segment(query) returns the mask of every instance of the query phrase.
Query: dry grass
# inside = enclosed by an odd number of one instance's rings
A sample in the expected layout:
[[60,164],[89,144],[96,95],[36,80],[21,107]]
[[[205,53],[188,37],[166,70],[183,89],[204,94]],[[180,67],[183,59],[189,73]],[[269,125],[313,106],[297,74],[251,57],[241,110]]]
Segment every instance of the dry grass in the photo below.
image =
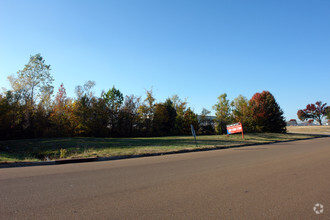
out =
[[289,133],[293,133],[310,134],[325,134],[330,135],[330,126],[288,126],[287,128],[287,132]]

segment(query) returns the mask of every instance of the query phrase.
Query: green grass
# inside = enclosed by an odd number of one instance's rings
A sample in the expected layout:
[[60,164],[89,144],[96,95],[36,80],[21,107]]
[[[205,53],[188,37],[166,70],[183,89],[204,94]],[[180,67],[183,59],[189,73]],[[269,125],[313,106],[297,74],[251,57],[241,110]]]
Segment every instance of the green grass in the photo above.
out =
[[[47,159],[54,160],[60,158],[60,149],[66,149],[66,158],[79,158],[95,156],[102,157],[145,154],[170,152],[182,150],[196,149],[194,138],[190,136],[178,136],[176,137],[163,137],[141,138],[85,138],[81,137],[71,138],[55,138],[0,141],[0,163],[6,162],[31,161],[42,161]],[[266,143],[280,141],[288,141],[315,137],[315,135],[291,134],[259,133],[254,134],[246,134],[244,141],[239,133],[228,137],[224,135],[201,136],[197,136],[198,148],[215,148],[224,146],[247,145],[245,144]]]

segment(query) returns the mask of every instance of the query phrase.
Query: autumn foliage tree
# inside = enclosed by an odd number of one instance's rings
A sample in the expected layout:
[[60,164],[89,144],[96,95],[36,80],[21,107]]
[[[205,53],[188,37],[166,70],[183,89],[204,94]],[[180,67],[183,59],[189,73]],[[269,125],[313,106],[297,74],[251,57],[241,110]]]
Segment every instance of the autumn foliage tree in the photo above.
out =
[[254,131],[261,132],[275,132],[279,133],[286,132],[286,123],[283,116],[283,112],[276,101],[273,95],[268,91],[264,91],[261,93],[257,93],[253,96],[249,102],[249,105],[251,109],[252,119],[252,127]]
[[154,98],[152,90],[146,91],[146,96],[147,96],[143,103],[139,106],[138,112],[141,119],[140,128],[144,136],[151,136],[152,134],[153,122],[154,116],[155,98]]
[[54,101],[52,111],[49,118],[53,127],[52,131],[54,136],[58,136],[59,137],[64,136],[68,136],[69,134],[69,124],[68,126],[69,120],[69,113],[67,110],[68,105],[68,101],[66,93],[66,89],[64,87],[63,83],[62,83],[59,88]]
[[305,109],[302,109],[298,110],[297,115],[299,119],[299,120],[304,121],[309,119],[313,119],[317,121],[321,126],[322,124],[322,120],[324,116],[326,116],[329,106],[327,106],[327,103],[322,104],[322,103],[323,102],[319,101],[314,104],[308,104]]

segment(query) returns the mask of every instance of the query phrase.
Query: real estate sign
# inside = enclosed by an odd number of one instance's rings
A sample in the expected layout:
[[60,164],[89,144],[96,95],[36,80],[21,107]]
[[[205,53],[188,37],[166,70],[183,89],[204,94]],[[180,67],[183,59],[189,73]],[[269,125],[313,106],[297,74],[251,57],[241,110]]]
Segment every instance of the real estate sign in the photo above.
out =
[[244,139],[243,128],[241,123],[240,122],[238,123],[227,125],[227,132],[228,136],[229,134],[240,133],[241,131],[242,135],[243,139]]

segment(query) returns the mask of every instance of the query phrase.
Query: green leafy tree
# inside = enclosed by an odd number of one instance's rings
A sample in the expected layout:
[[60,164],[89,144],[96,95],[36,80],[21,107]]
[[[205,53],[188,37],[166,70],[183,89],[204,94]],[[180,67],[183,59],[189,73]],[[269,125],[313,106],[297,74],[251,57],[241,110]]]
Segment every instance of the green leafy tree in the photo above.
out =
[[199,124],[197,114],[196,114],[189,108],[184,112],[183,121],[183,126],[182,128],[183,134],[187,135],[191,134],[191,125],[195,126],[194,127],[194,130],[198,130],[199,128]]
[[164,105],[167,111],[168,116],[168,120],[166,124],[165,123],[166,134],[173,134],[174,132],[175,122],[177,114],[175,107],[175,105],[171,99],[169,98],[168,97],[164,103]]
[[156,103],[154,107],[153,129],[153,135],[160,136],[168,135],[169,133],[169,128],[167,127],[169,120],[169,114],[166,107],[164,103]]
[[155,104],[154,109],[153,127],[153,131],[154,135],[161,136],[166,135],[170,135],[174,133],[174,129],[176,117],[177,114],[173,103],[171,99],[169,98],[163,103],[159,103]]
[[234,99],[231,103],[232,113],[233,122],[241,122],[243,126],[244,131],[249,132],[247,131],[252,131],[252,117],[251,110],[250,108],[248,99],[241,95],[238,96],[238,97]]
[[175,122],[174,125],[174,129],[173,127],[172,132],[175,136],[176,135],[184,134],[184,114],[187,109],[187,100],[185,99],[184,101],[180,99],[177,95],[173,95],[171,99],[172,102],[176,112]]
[[226,125],[230,123],[231,123],[231,107],[227,98],[227,94],[225,93],[218,97],[218,103],[213,106],[213,108],[215,111],[216,116],[215,121],[216,125],[215,128],[217,133],[220,134],[226,134],[227,130],[226,129]]
[[120,90],[115,88],[115,86],[113,86],[113,88],[109,90],[105,93],[106,92],[102,92],[102,98],[104,101],[106,105],[106,106],[109,110],[109,116],[110,114],[109,120],[110,118],[109,122],[110,132],[112,136],[116,136],[118,132],[121,128],[119,127],[122,126],[118,123],[119,119],[120,109],[123,103],[124,99],[123,95],[120,91]]

